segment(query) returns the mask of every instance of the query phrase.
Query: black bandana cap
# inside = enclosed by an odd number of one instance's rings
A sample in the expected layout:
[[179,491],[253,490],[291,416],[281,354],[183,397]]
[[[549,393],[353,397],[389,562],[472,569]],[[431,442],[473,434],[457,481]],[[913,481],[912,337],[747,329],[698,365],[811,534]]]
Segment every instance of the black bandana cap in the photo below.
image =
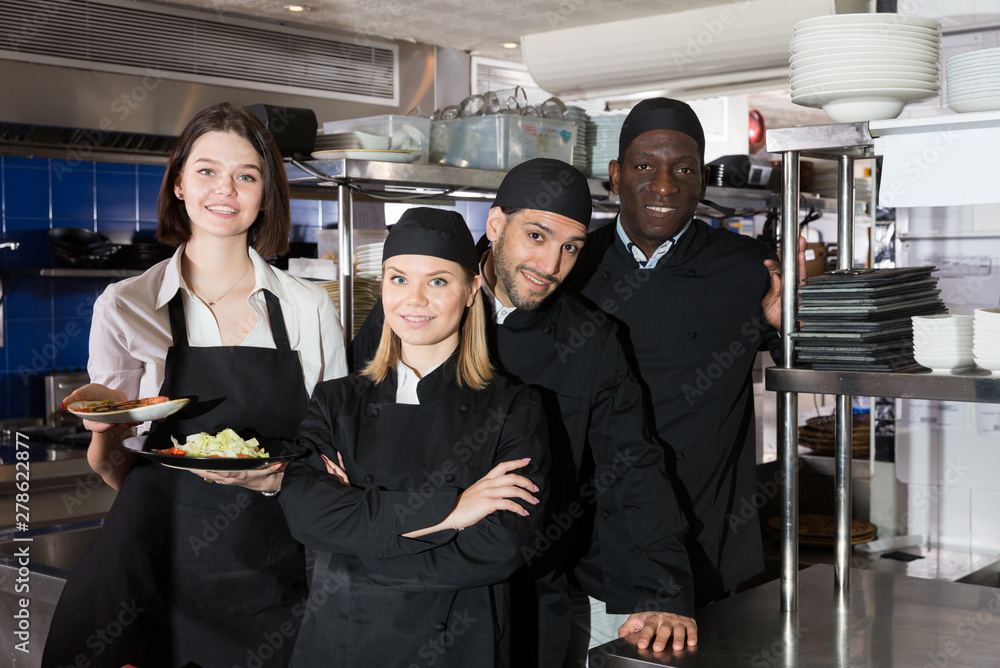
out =
[[588,228],[590,223],[593,210],[589,186],[583,174],[573,166],[560,160],[545,158],[535,158],[513,167],[505,176],[497,191],[492,207],[540,210],[560,215],[575,221]]
[[635,138],[648,131],[657,130],[674,130],[687,135],[695,140],[703,158],[705,147],[705,137],[701,123],[693,109],[682,101],[666,98],[651,98],[640,102],[629,112],[622,126],[619,142],[619,163],[623,157],[627,148]]
[[383,247],[382,262],[396,255],[423,255],[440,258],[458,263],[477,274],[479,273],[479,259],[472,235],[463,217],[457,212],[426,207],[419,207],[406,210],[395,225],[391,226]]

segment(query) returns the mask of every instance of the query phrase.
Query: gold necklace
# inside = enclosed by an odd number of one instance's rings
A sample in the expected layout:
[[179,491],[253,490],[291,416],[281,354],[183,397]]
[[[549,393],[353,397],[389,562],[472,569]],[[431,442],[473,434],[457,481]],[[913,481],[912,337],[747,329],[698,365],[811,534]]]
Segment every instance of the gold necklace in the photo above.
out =
[[227,290],[224,294],[213,300],[208,299],[201,295],[194,286],[193,281],[189,281],[191,285],[192,290],[201,300],[207,304],[210,309],[214,309],[215,304],[234,290],[243,280],[249,271],[250,267],[252,266],[252,262],[250,262],[243,274],[233,286]]

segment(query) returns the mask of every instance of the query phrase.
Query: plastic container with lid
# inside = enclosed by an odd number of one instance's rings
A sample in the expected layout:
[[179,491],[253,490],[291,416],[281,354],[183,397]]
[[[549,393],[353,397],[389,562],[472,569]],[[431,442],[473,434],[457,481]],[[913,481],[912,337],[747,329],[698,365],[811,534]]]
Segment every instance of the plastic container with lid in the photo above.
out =
[[[389,114],[338,121],[324,122],[323,127],[323,135],[333,135],[351,133],[359,133],[359,148],[370,150],[419,151],[421,157],[414,162],[427,163],[430,140],[430,119],[411,116]],[[317,146],[322,146],[322,139],[317,139]],[[379,141],[380,138],[388,141]]]
[[431,149],[430,162],[474,169],[505,171],[523,162],[538,157],[557,159],[572,163],[576,125],[570,121],[508,115],[487,115],[450,120],[434,121],[431,125]]

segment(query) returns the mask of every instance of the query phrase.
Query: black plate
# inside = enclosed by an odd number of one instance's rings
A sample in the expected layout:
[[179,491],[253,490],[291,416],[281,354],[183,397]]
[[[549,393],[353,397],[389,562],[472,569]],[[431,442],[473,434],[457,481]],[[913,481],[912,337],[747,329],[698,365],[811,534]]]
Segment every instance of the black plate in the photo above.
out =
[[194,470],[229,471],[239,471],[263,468],[278,462],[291,461],[307,454],[307,450],[292,441],[257,437],[260,446],[272,455],[267,458],[221,458],[191,457],[163,454],[149,451],[147,444],[147,434],[125,439],[121,442],[121,447],[153,461],[170,467]]

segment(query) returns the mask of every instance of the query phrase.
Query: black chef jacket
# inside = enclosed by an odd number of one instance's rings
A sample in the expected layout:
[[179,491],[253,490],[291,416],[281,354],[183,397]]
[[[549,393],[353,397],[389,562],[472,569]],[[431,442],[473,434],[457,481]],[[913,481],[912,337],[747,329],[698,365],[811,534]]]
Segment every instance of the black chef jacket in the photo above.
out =
[[[649,437],[640,390],[619,343],[615,326],[601,313],[590,310],[578,300],[559,291],[536,311],[515,310],[499,326],[494,322],[491,298],[485,300],[491,351],[506,374],[538,391],[545,406],[552,459],[549,502],[544,527],[527,551],[528,564],[534,577],[566,569],[584,592],[606,603],[608,612],[616,615],[654,609],[693,616],[694,594],[690,568],[683,541],[686,526],[664,470],[664,449]],[[375,353],[384,315],[378,302],[352,343],[353,363],[359,369]],[[562,623],[568,631],[570,619],[568,608],[562,621],[549,620],[557,629]]]
[[[454,356],[417,383],[419,405],[397,404],[395,370],[379,385],[357,375],[318,384],[297,439],[311,450],[310,458],[289,465],[279,497],[294,538],[319,551],[292,661],[292,666],[509,666],[508,585],[504,582],[524,563],[523,546],[531,543],[543,517],[548,459],[545,423],[538,397],[529,388],[513,385],[498,375],[481,391],[457,387]],[[412,540],[399,534],[435,524],[454,508],[458,492],[469,487],[499,463],[528,457],[532,462],[518,471],[541,487],[539,506],[527,506],[529,517],[502,510],[459,532],[442,531]],[[336,462],[339,452],[352,485],[346,486],[325,471],[320,452]]]
[[651,269],[642,269],[621,240],[613,223],[591,233],[567,285],[617,321],[627,339],[625,346],[648,394],[656,431],[668,452],[668,467],[690,528],[687,538],[699,606],[763,570],[762,544],[755,498],[755,439],[752,371],[758,349],[777,342],[777,333],[767,323],[760,304],[770,285],[769,273],[763,263],[769,256],[766,246],[756,240],[694,220],[672,250]]

